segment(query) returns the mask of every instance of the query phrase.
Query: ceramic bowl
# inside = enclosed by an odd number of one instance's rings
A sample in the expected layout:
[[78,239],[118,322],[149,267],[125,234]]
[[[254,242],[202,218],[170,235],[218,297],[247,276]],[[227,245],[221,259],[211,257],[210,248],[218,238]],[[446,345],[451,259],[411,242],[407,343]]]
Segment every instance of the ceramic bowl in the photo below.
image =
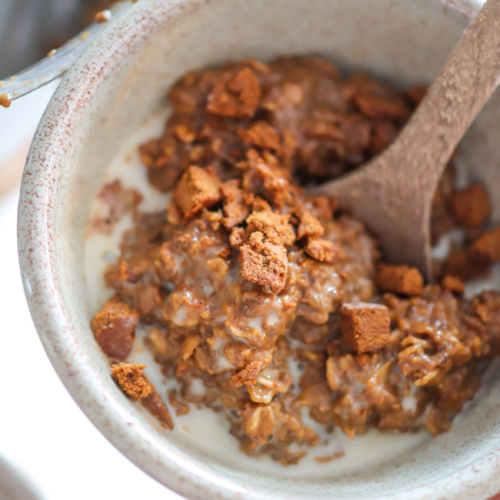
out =
[[[270,471],[257,474],[186,440],[180,432],[166,432],[138,405],[132,404],[110,379],[108,363],[93,339],[89,324],[94,312],[86,301],[87,287],[83,266],[85,226],[91,200],[97,192],[103,173],[115,153],[144,119],[165,101],[166,91],[180,76],[192,69],[248,57],[268,59],[285,54],[321,54],[331,58],[342,71],[365,70],[398,85],[430,83],[480,4],[471,0],[187,0],[181,1],[141,0],[113,22],[65,76],[48,107],[35,136],[24,173],[19,210],[19,252],[24,285],[34,322],[50,359],[69,392],[99,430],[135,464],[169,488],[190,499],[204,500],[269,499],[411,499],[482,500],[500,491],[500,384],[486,381],[481,393],[456,421],[453,430],[389,462],[381,455],[379,464],[363,470],[328,477],[294,478]],[[500,99],[495,95],[463,142],[462,161],[473,168],[500,162]],[[499,214],[499,192],[493,192],[495,214]],[[488,183],[480,168],[474,174]]]

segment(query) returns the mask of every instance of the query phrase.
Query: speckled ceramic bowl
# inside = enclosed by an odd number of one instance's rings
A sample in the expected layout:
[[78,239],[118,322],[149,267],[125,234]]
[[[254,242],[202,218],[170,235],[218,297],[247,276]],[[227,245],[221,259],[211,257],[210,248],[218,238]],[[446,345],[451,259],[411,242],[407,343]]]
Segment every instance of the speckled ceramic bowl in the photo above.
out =
[[[166,89],[181,75],[194,68],[246,57],[272,58],[279,55],[320,53],[331,57],[341,69],[364,69],[398,84],[430,83],[471,17],[478,10],[479,2],[468,0],[188,0],[182,1],[140,0],[121,18],[115,20],[65,77],[47,109],[33,142],[24,174],[19,211],[19,251],[25,289],[34,321],[49,357],[68,390],[99,430],[133,462],[166,486],[188,498],[201,500],[320,499],[411,499],[482,500],[500,491],[500,384],[487,382],[482,392],[455,423],[453,430],[393,461],[389,461],[363,471],[313,479],[283,478],[273,473],[253,473],[184,440],[181,433],[164,431],[139,405],[132,405],[112,382],[107,361],[96,345],[88,324],[94,312],[87,307],[83,260],[85,219],[106,165],[134,129],[165,99]],[[463,143],[463,160],[472,165],[500,163],[500,99],[495,96]],[[496,213],[500,205],[495,199]]]

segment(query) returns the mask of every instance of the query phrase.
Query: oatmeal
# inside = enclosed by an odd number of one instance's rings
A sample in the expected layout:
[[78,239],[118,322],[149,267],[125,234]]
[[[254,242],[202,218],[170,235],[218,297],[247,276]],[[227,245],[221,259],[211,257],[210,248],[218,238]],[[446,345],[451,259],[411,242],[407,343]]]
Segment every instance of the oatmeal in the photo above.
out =
[[[381,263],[376,241],[357,220],[342,212],[335,199],[308,196],[303,187],[347,173],[383,150],[403,126],[426,90],[418,87],[402,93],[360,74],[344,80],[327,60],[318,58],[287,58],[268,64],[252,61],[224,65],[223,69],[189,73],[169,92],[173,109],[162,136],[144,143],[139,150],[151,186],[171,196],[163,211],[139,212],[141,195],[114,182],[100,192],[110,209],[89,230],[105,233],[125,215],[133,218],[133,227],[124,233],[118,257],[106,268],[105,281],[115,294],[95,316],[91,326],[98,343],[110,359],[112,375],[124,392],[141,403],[166,426],[173,427],[166,400],[181,420],[195,404],[224,415],[245,454],[266,454],[285,465],[295,464],[321,440],[316,427],[332,432],[336,427],[351,438],[371,428],[404,432],[426,428],[434,435],[449,430],[453,418],[479,389],[482,374],[500,346],[500,294],[485,291],[471,300],[463,299],[464,280],[487,271],[489,266],[500,259],[498,231],[487,226],[491,209],[485,188],[476,184],[461,190],[454,189],[454,166],[449,164],[434,200],[432,227],[434,240],[454,228],[463,227],[467,237],[436,268],[441,284],[426,284],[417,269]],[[159,394],[143,372],[144,366],[126,362],[136,339],[137,327],[147,330],[146,345],[168,379],[176,380],[178,388]],[[319,463],[342,458],[341,451],[319,456]]]

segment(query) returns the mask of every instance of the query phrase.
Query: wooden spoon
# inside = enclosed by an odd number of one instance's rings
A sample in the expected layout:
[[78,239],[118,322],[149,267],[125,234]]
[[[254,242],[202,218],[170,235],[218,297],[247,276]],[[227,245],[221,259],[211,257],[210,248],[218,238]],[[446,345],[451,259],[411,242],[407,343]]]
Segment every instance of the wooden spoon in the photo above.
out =
[[500,0],[488,0],[458,42],[435,81],[401,133],[385,151],[358,170],[337,180],[326,183],[313,190],[313,194],[321,194],[337,197],[342,208],[363,221],[378,239],[386,259],[391,262],[408,264],[418,268],[432,280],[430,245],[430,227],[431,205],[438,182],[447,163],[460,140],[497,87],[500,76]]

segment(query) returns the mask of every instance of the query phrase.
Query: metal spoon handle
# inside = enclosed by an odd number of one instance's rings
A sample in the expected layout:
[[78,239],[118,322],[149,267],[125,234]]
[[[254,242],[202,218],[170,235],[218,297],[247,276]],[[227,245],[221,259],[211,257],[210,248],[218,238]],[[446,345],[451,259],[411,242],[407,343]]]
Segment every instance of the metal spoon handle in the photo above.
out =
[[[29,93],[59,77],[68,70],[85,49],[92,43],[107,26],[108,22],[95,22],[84,31],[60,48],[51,52],[48,56],[19,73],[0,82],[0,106],[9,107],[12,101]],[[112,18],[128,9],[133,2],[128,1],[115,3],[109,10],[111,17]]]

